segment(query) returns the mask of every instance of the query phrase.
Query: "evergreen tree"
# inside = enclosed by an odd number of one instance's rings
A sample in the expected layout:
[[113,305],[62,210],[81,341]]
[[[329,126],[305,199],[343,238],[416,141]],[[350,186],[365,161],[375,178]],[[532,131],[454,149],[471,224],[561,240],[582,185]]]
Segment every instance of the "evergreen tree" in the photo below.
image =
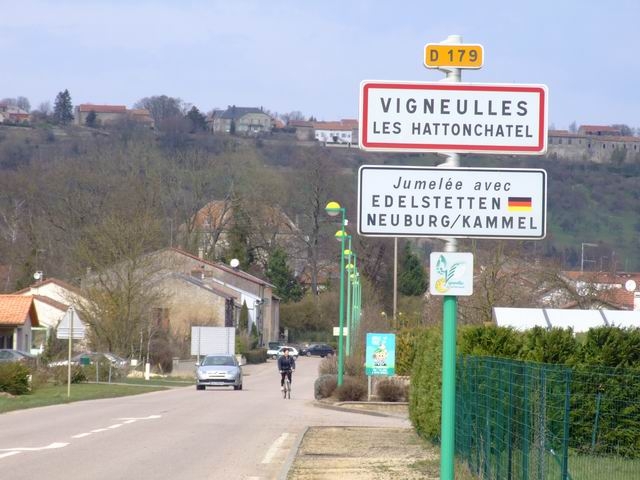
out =
[[53,117],[54,123],[59,124],[65,125],[69,123],[73,120],[72,106],[71,97],[68,90],[66,89],[63,91],[59,92],[56,98],[54,108]]
[[207,127],[206,121],[206,117],[201,113],[197,107],[193,106],[186,115],[186,119],[190,121],[191,125],[190,133],[194,133],[200,131],[206,131]]
[[275,292],[282,300],[284,304],[290,301],[300,301],[304,293],[302,287],[297,281],[287,265],[286,260],[286,253],[280,248],[276,248],[271,254],[267,266],[266,275],[269,280],[276,287]]
[[244,301],[240,311],[239,326],[240,332],[247,332],[248,334],[249,317],[249,313],[246,301]]
[[97,126],[97,121],[96,123],[97,118],[97,114],[96,114],[95,110],[91,110],[87,116],[85,120],[85,122],[86,126],[91,127],[93,128]]
[[421,295],[425,292],[427,284],[427,276],[418,256],[411,251],[411,244],[407,242],[404,248],[401,261],[401,269],[398,280],[398,289],[401,294],[408,296],[417,296]]
[[224,258],[227,262],[234,258],[240,262],[240,268],[246,270],[252,264],[254,259],[249,242],[250,220],[247,214],[242,208],[237,200],[233,202],[232,212],[233,210],[233,222],[229,232],[229,247]]

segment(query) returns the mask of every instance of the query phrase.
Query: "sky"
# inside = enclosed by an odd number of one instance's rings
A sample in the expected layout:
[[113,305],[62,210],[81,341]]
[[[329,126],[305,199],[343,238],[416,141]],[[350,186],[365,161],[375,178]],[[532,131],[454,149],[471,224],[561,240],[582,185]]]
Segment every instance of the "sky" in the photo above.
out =
[[226,106],[259,107],[282,114],[295,111],[326,121],[358,117],[360,82],[364,80],[440,81],[444,73],[423,67],[424,45],[443,41],[450,35],[461,35],[463,42],[484,46],[484,66],[478,70],[464,70],[461,81],[473,83],[546,84],[549,90],[549,128],[566,129],[573,123],[595,125],[624,124],[640,128],[640,79],[639,34],[640,4],[637,0],[619,0],[610,4],[588,0],[521,1],[473,0],[452,1],[280,0],[48,0],[0,0],[0,98],[27,97],[34,109],[47,100],[52,106],[57,93],[68,88],[74,103],[115,104],[131,106],[142,98],[160,94],[177,97],[205,112]]

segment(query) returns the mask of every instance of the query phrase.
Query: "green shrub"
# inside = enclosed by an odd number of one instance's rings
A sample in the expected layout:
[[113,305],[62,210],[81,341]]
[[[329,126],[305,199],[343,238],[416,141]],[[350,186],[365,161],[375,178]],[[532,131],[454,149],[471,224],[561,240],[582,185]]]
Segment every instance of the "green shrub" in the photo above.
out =
[[[54,385],[62,385],[67,384],[68,378],[68,366],[57,366],[50,368],[51,376]],[[85,367],[78,366],[76,365],[72,365],[71,370],[71,384],[83,383],[87,382],[88,378],[86,372]]]
[[520,359],[533,362],[557,364],[573,364],[578,360],[577,356],[579,349],[579,345],[575,338],[572,329],[551,328],[551,330],[547,330],[540,327],[536,327],[521,334],[523,339],[522,349]]
[[489,356],[503,358],[517,359],[521,358],[521,352],[524,338],[523,333],[519,332],[512,328],[507,327],[487,326],[469,326],[459,329],[458,338],[458,354],[463,354],[479,356]]
[[417,342],[424,327],[417,327],[413,328],[407,328],[400,330],[396,336],[396,375],[410,375],[416,353]]
[[318,377],[314,383],[314,396],[317,400],[330,397],[333,394],[337,387],[337,374],[323,374]]
[[245,352],[244,355],[248,364],[254,364],[263,363],[267,361],[267,349],[263,348],[259,348],[257,349],[253,349]]
[[376,383],[376,392],[379,399],[386,402],[397,402],[405,400],[407,391],[404,382],[394,378],[383,378]]
[[335,393],[340,401],[359,401],[364,399],[367,394],[367,386],[363,379],[354,377],[345,377],[342,385],[336,388]]
[[411,377],[411,388],[409,398],[409,408],[410,418],[417,432],[425,438],[438,439],[440,434],[441,384],[442,342],[442,333],[440,327],[433,327],[423,330],[419,337]]
[[29,379],[31,372],[27,366],[17,362],[13,362],[9,363],[4,363],[0,364],[0,391],[15,395],[21,395],[29,393],[30,389]]

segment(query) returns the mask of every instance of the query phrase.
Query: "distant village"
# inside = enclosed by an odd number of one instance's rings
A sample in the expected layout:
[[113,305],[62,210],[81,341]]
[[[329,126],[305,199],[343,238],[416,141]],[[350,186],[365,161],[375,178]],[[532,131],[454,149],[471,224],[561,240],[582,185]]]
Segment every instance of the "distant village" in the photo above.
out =
[[[358,145],[358,119],[342,119],[333,121],[291,120],[286,122],[269,114],[259,107],[244,107],[230,106],[226,109],[213,110],[206,117],[206,131],[212,134],[230,134],[244,136],[261,136],[278,132],[286,132],[294,135],[296,140],[302,142],[318,142],[324,145],[349,147]],[[573,131],[565,130],[549,130],[547,155],[572,161],[588,161],[602,163],[640,162],[640,137],[633,136],[615,126],[597,125],[583,125]],[[87,126],[108,127],[124,120],[129,120],[150,128],[155,128],[155,123],[150,111],[143,109],[130,109],[123,105],[79,104],[74,109],[74,124],[78,126]],[[14,105],[0,102],[0,124],[27,126],[32,125],[32,114]]]

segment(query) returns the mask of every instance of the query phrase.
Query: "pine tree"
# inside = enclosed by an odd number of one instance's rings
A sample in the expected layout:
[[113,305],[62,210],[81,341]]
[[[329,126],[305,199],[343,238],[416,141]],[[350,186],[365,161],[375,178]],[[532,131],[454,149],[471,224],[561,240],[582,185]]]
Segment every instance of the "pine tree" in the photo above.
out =
[[59,92],[56,98],[54,108],[53,117],[54,123],[59,124],[65,125],[69,123],[73,120],[72,105],[71,97],[68,90],[66,89],[63,91]]
[[411,244],[407,242],[404,248],[401,263],[401,271],[398,280],[398,289],[401,294],[408,296],[417,296],[421,295],[425,292],[427,283],[427,276],[418,256],[411,251]]
[[191,134],[199,131],[206,131],[207,127],[206,121],[206,117],[201,113],[197,107],[193,106],[189,111],[185,117],[190,121],[191,125]]
[[295,278],[287,265],[286,258],[286,253],[280,248],[276,248],[271,254],[267,266],[266,275],[269,280],[276,287],[275,292],[282,300],[284,304],[290,301],[299,301],[302,297],[304,293],[302,288]]
[[95,110],[91,110],[87,115],[85,122],[86,126],[91,127],[93,127],[92,128],[97,126],[97,114]]

